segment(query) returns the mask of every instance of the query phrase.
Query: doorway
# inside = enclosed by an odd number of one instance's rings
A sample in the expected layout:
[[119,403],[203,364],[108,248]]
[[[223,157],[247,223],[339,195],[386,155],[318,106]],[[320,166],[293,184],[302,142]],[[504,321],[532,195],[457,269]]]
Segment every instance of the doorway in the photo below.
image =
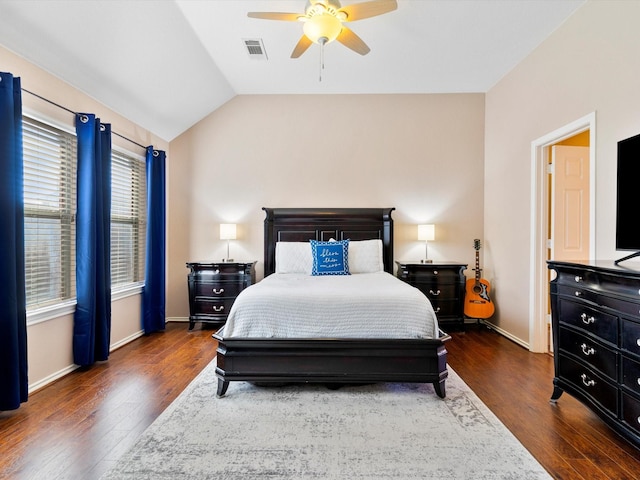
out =
[[552,206],[556,207],[558,203],[554,197],[553,174],[548,165],[551,161],[552,147],[564,143],[573,143],[570,139],[588,136],[588,201],[584,206],[588,220],[588,258],[595,259],[595,112],[590,114],[544,136],[532,142],[532,193],[530,270],[532,275],[530,288],[529,333],[529,350],[533,352],[549,352],[549,339],[550,320],[549,309],[549,272],[546,261],[551,258],[554,241],[550,235],[552,231],[552,222],[554,215],[551,211]]

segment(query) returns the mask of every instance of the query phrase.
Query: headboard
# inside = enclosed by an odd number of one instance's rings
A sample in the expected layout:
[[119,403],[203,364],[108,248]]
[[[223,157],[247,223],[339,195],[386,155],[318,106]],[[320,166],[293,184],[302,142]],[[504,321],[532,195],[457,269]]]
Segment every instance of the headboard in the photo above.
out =
[[311,208],[262,208],[267,213],[264,222],[264,277],[275,272],[275,247],[277,241],[298,242],[308,241],[312,239],[326,241],[332,238],[338,240],[349,239],[355,241],[359,240],[380,239],[383,245],[383,260],[386,272],[393,273],[393,221],[390,214],[396,208],[335,208],[331,209]]

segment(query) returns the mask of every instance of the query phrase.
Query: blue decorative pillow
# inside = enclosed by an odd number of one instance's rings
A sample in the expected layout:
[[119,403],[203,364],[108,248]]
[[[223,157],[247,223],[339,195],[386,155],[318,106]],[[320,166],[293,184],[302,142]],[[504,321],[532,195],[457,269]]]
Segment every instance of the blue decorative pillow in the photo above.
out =
[[310,240],[313,259],[312,275],[350,275],[348,263],[348,253],[349,239],[340,241],[322,241]]

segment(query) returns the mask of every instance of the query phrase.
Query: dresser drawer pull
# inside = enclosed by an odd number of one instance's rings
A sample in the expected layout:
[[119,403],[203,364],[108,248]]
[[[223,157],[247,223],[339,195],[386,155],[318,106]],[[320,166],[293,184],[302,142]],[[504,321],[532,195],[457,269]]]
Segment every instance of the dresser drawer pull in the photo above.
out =
[[595,323],[595,317],[591,316],[587,316],[587,314],[583,313],[582,313],[580,317],[581,318],[583,323],[588,325],[589,324]]
[[585,356],[587,356],[595,354],[595,349],[592,347],[587,347],[586,343],[583,343],[581,346],[582,351]]
[[593,379],[587,380],[587,375],[583,373],[581,376],[582,381],[585,386],[590,387],[594,386],[596,382]]
[[439,272],[436,270],[434,270],[433,273],[434,275],[438,275]]
[[636,341],[637,346],[639,346],[640,348],[640,339],[639,337]]
[[582,292],[580,291],[575,291],[575,295],[576,297],[580,297],[582,296]]
[[217,295],[224,293],[224,288],[216,289],[218,288],[213,288],[213,293]]
[[638,379],[637,377],[637,382],[639,386],[640,384],[640,376]]
[[580,276],[575,276],[575,282],[579,283],[582,282],[583,278]]
[[214,311],[216,312],[220,312],[224,310],[224,306],[218,306],[214,305],[213,308]]
[[442,309],[440,307],[436,307],[434,310],[435,313],[440,313],[438,312]]
[[214,270],[212,272],[214,275],[218,275],[220,272],[220,270],[218,269]]
[[441,292],[441,290],[437,290],[437,292],[432,291],[430,288],[429,293],[434,296],[439,296]]

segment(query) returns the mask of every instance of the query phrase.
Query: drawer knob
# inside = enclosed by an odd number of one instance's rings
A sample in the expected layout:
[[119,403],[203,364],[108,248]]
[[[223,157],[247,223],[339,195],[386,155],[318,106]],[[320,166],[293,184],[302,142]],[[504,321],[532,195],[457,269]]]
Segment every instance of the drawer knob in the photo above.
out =
[[218,288],[213,288],[213,293],[217,295],[224,293],[224,288],[216,289]]
[[590,387],[594,386],[596,382],[592,379],[587,380],[587,375],[583,373],[581,376],[582,381],[585,386]]
[[218,275],[220,272],[220,270],[218,269],[215,270],[214,269],[212,273],[215,275]]
[[637,377],[637,382],[639,386],[640,384],[640,376],[638,379]]
[[439,272],[436,270],[434,270],[433,273],[434,275],[438,275]]
[[224,310],[224,306],[218,306],[214,305],[213,308],[214,311],[216,312],[220,312]]
[[640,348],[640,339],[639,337],[636,341],[637,346],[639,346]]
[[437,290],[435,293],[434,291],[430,289],[429,292],[431,295],[435,296],[439,296],[441,292],[441,290]]
[[582,351],[585,356],[587,356],[595,354],[595,349],[592,347],[587,347],[586,343],[583,343],[581,346]]
[[595,317],[591,316],[589,316],[585,313],[582,313],[580,317],[581,318],[583,323],[588,325],[596,322]]
[[575,291],[575,296],[578,297],[582,296],[582,292],[580,291]]
[[435,313],[439,313],[439,312],[441,308],[439,307],[435,308],[434,311]]
[[581,276],[577,276],[576,274],[575,278],[575,282],[579,283],[582,282],[583,278]]

